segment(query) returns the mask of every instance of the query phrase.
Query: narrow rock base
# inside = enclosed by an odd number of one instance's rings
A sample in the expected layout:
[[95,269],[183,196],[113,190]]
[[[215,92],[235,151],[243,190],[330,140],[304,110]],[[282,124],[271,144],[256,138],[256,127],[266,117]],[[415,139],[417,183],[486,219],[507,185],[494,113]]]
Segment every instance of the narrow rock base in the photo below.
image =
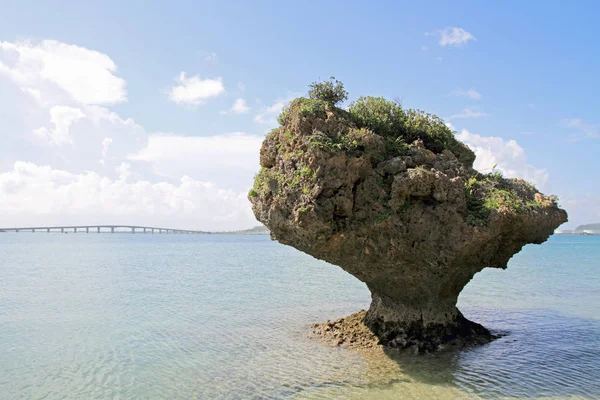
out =
[[434,324],[424,327],[418,323],[408,324],[391,324],[387,323],[383,326],[376,326],[370,327],[365,323],[366,311],[363,310],[349,316],[332,321],[311,325],[311,336],[318,337],[333,345],[351,348],[370,349],[383,349],[387,348],[410,349],[417,353],[423,353],[432,352],[449,348],[461,348],[469,346],[486,344],[499,337],[491,333],[483,326],[468,320],[461,315],[457,319],[456,323],[451,325]]

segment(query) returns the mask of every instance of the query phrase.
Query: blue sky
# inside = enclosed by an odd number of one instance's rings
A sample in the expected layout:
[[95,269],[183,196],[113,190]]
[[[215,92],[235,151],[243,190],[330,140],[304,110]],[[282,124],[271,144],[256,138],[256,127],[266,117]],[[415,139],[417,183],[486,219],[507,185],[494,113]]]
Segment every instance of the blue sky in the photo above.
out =
[[[406,107],[426,109],[449,121],[470,145],[478,146],[480,161],[496,162],[507,175],[522,175],[537,182],[543,191],[558,194],[571,214],[572,224],[600,221],[600,168],[597,161],[600,148],[599,86],[600,54],[596,43],[600,33],[595,20],[600,8],[596,2],[409,2],[265,2],[116,2],[23,1],[3,3],[0,19],[0,42],[38,44],[47,39],[107,55],[117,67],[109,73],[125,81],[125,100],[85,101],[73,109],[81,109],[87,117],[77,117],[75,124],[82,125],[89,114],[83,107],[99,106],[117,114],[123,120],[130,118],[142,128],[137,141],[143,149],[148,137],[161,133],[184,137],[216,137],[242,131],[251,138],[258,137],[273,127],[267,109],[306,91],[308,83],[333,75],[344,82],[352,99],[366,94],[401,99]],[[189,154],[188,162],[174,167],[146,146],[145,157],[123,157],[132,172],[126,181],[177,184],[182,176],[242,195],[252,182],[250,173],[217,175],[193,164],[194,154]],[[72,161],[66,149],[55,143],[44,149],[36,142],[34,152],[21,140],[19,129],[12,124],[10,134],[15,145],[0,170],[15,180],[12,163],[20,161],[76,174],[92,171],[116,182],[121,172]],[[220,81],[223,90],[194,103],[170,101],[169,95],[182,71],[189,78]],[[246,210],[216,221],[207,216],[193,223],[210,226],[248,226],[254,223]],[[106,136],[116,149],[119,128],[95,126],[98,138]],[[120,215],[102,214],[111,218],[143,219],[150,215],[126,211]],[[244,99],[243,114],[230,111],[235,99]],[[453,28],[461,28],[453,43],[442,44]],[[53,221],[64,217],[59,208],[48,211]],[[25,209],[13,223],[29,221]],[[170,144],[154,143],[154,151]],[[247,207],[240,195],[236,206]],[[208,143],[195,141],[194,146],[205,147]],[[130,146],[128,154],[142,152]],[[16,103],[7,94],[5,102]],[[50,109],[60,102],[44,105]],[[24,116],[33,111],[21,110]]]

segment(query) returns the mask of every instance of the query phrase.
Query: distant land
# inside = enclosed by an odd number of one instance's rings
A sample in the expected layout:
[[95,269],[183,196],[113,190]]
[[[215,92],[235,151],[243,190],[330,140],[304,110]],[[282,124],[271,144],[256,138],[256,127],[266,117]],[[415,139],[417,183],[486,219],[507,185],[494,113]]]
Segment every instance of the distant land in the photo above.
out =
[[580,225],[574,230],[576,231],[580,231],[587,230],[600,231],[600,223],[591,223],[593,224],[588,224]]
[[249,229],[237,231],[219,232],[212,232],[210,233],[219,234],[226,234],[247,235],[266,235],[270,234],[270,231],[265,226],[261,225]]
[[600,223],[592,223],[590,224],[586,224],[580,225],[576,228],[572,230],[558,230],[555,232],[556,234],[577,235],[600,235]]

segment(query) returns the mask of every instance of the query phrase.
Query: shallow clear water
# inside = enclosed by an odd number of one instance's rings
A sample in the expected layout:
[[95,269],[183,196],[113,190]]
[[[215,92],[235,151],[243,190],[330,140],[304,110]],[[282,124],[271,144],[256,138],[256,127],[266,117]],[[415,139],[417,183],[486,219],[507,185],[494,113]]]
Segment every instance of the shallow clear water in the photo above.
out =
[[370,398],[374,399],[491,398],[600,398],[600,237],[555,236],[542,246],[528,246],[510,261],[508,270],[485,270],[476,276],[460,296],[459,306],[467,317],[508,335],[487,345],[464,351],[422,356],[373,354],[328,347],[307,337],[306,324],[339,317],[369,306],[370,295],[365,286],[338,268],[271,241],[265,236],[187,235],[2,233],[0,237],[0,399],[157,399]]

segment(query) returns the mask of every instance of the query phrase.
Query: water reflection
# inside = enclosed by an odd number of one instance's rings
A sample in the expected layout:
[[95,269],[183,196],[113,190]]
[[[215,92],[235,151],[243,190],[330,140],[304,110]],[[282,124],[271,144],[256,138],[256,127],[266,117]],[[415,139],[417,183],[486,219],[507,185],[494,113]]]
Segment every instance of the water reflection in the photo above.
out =
[[[418,355],[406,351],[390,350],[383,352],[374,352],[347,350],[361,355],[365,366],[364,373],[365,383],[349,388],[339,397],[341,391],[321,390],[310,390],[297,397],[301,398],[360,398],[373,399],[480,398],[485,399],[558,398],[600,399],[600,320],[564,316],[551,312],[529,313],[515,312],[503,313],[504,324],[516,327],[510,334],[486,345],[458,350],[449,350],[432,354]],[[350,375],[357,365],[348,365]],[[489,313],[487,318],[494,321],[494,314]],[[486,319],[485,313],[479,317]]]

